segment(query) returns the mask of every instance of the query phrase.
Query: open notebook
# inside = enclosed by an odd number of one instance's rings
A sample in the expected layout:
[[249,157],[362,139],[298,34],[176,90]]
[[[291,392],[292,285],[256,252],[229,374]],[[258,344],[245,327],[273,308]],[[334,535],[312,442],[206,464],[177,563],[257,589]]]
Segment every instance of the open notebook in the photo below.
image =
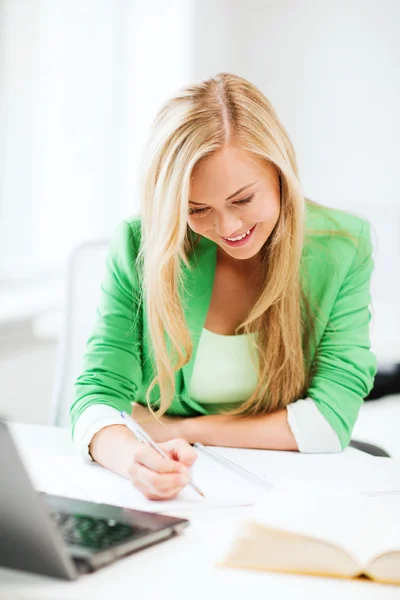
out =
[[147,499],[127,480],[93,463],[85,463],[78,457],[32,457],[27,464],[34,486],[38,490],[53,494],[152,512],[168,512],[195,508],[212,507],[244,506],[254,504],[272,488],[271,484],[239,466],[220,456],[208,448],[197,445],[198,457],[193,468],[193,478],[205,494],[204,499],[188,485],[176,498],[169,501],[152,501]]
[[196,445],[198,458],[193,468],[194,479],[207,496],[204,500],[188,486],[174,500],[161,502],[149,501],[126,480],[94,464],[86,464],[77,457],[68,457],[29,456],[25,459],[36,489],[49,493],[155,512],[167,512],[195,508],[219,506],[246,506],[256,504],[275,485],[288,477],[300,478],[306,481],[327,481],[359,493],[370,494],[382,492],[400,494],[400,467],[391,459],[372,457],[350,447],[340,454],[320,455],[310,455],[292,452],[282,452],[228,448],[212,448]]
[[277,485],[241,524],[220,564],[231,567],[353,578],[362,575],[381,582],[400,584],[400,496],[383,494],[371,497],[353,493],[339,492],[334,488],[296,481],[287,481]]
[[24,458],[36,489],[52,494],[156,512],[169,512],[195,508],[219,506],[247,506],[255,504],[272,488],[286,479],[295,477],[304,481],[326,481],[344,489],[365,494],[400,494],[400,469],[395,460],[374,457],[349,447],[342,454],[311,455],[294,452],[278,452],[267,450],[250,450],[234,448],[205,447],[197,443],[198,458],[193,468],[194,479],[207,496],[204,500],[188,486],[174,500],[159,502],[148,500],[126,480],[95,464],[88,464],[74,456],[52,456],[33,454]]

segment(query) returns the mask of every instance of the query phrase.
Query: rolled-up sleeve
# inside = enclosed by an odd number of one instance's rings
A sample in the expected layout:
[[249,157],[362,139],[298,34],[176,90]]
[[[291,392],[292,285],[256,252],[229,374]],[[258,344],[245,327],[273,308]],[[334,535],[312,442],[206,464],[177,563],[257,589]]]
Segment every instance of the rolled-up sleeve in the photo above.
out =
[[316,403],[310,398],[306,398],[292,403],[287,406],[287,418],[289,426],[293,434],[300,452],[305,453],[337,453],[342,451],[340,441],[336,432],[327,420],[318,409]]

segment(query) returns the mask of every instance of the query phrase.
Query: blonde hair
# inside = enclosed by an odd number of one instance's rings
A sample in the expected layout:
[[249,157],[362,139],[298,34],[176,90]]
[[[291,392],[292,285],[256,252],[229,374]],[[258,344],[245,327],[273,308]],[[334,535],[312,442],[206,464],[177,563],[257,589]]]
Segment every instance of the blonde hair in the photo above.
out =
[[243,150],[276,166],[281,184],[281,210],[277,224],[263,249],[264,288],[247,318],[238,329],[246,333],[257,330],[258,385],[251,397],[230,413],[235,414],[254,414],[274,411],[301,397],[305,390],[309,376],[305,350],[307,339],[300,281],[300,263],[304,233],[304,199],[300,187],[294,150],[287,134],[271,105],[259,89],[244,79],[229,73],[221,73],[212,78],[182,89],[163,105],[154,122],[144,156],[142,188],[142,244],[139,258],[143,272],[143,291],[154,354],[155,378],[148,391],[147,400],[153,387],[159,385],[160,401],[157,413],[161,415],[170,407],[175,391],[175,373],[190,360],[193,348],[180,299],[184,285],[181,264],[189,265],[188,258],[193,249],[188,231],[187,221],[190,181],[193,169],[201,159],[219,150],[233,139]]

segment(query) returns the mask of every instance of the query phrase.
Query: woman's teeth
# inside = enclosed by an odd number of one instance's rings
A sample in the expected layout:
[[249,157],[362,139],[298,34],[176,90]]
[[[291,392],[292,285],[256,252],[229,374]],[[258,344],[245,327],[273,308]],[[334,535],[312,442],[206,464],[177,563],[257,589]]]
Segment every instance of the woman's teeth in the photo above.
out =
[[223,238],[229,241],[238,241],[244,238],[248,235],[249,235],[251,230],[249,229],[241,235],[236,237],[230,238]]

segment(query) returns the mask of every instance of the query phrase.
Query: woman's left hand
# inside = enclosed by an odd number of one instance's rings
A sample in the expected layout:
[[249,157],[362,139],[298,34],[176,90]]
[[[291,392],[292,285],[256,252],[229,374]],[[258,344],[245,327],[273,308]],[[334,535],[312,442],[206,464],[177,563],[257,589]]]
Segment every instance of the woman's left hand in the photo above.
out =
[[135,402],[132,406],[131,416],[153,439],[155,441],[159,443],[168,441],[172,439],[180,438],[184,438],[183,431],[183,419],[176,417],[171,417],[165,416],[157,418],[150,412],[148,408]]

